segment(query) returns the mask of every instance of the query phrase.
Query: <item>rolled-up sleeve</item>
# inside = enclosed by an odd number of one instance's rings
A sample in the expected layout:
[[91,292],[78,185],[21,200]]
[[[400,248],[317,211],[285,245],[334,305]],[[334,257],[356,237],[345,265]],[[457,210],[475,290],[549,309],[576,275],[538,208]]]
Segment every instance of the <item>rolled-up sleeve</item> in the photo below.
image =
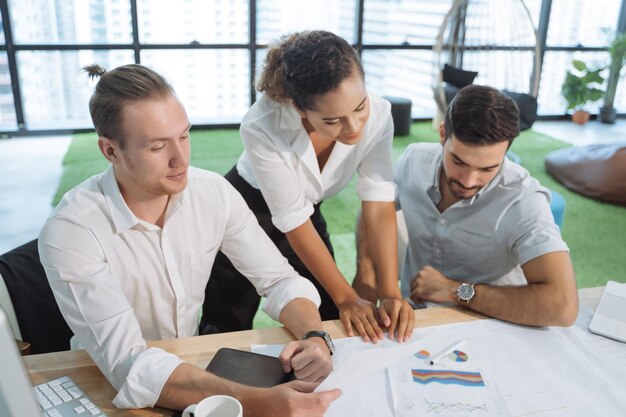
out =
[[183,361],[178,357],[161,349],[155,348],[150,348],[137,355],[132,362],[131,367],[122,386],[119,388],[117,396],[113,399],[113,404],[120,408],[133,408],[154,407],[167,380],[171,374]]
[[395,198],[395,189],[393,181],[392,160],[393,122],[390,114],[387,114],[385,122],[369,150],[359,165],[358,169],[357,194],[362,201],[371,201],[392,202]]
[[273,320],[278,320],[280,313],[287,303],[297,298],[304,298],[313,302],[316,306],[320,306],[320,296],[313,284],[298,274],[283,256],[263,230],[239,193],[228,183],[224,181],[227,209],[229,216],[221,249],[239,271],[250,280],[255,287],[259,295],[268,297],[264,309]]
[[306,199],[293,167],[286,164],[280,152],[291,153],[287,150],[277,149],[267,134],[254,128],[242,126],[240,130],[241,135],[254,177],[272,214],[272,222],[281,232],[286,233],[301,225],[308,220],[314,211],[313,204]]
[[306,202],[305,206],[293,212],[281,214],[282,215],[272,215],[272,222],[281,232],[286,233],[298,227],[306,222],[311,216],[314,212],[314,207],[310,202]]
[[52,218],[44,225],[39,238],[39,254],[51,287],[62,314],[81,346],[85,348],[94,362],[118,392],[113,404],[119,407],[130,408],[154,407],[167,380],[175,368],[182,362],[178,357],[158,349],[148,349],[137,320],[116,278],[112,276],[103,252],[97,241],[88,228],[63,218]]

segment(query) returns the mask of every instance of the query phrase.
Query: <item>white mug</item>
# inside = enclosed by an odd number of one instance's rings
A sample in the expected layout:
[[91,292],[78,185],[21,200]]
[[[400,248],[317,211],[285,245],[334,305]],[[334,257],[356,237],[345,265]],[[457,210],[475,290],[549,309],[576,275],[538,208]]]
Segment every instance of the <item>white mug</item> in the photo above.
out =
[[182,416],[185,417],[190,417],[193,412],[193,417],[242,417],[243,412],[241,403],[235,398],[225,395],[215,395],[206,398],[195,404],[189,406],[183,411]]

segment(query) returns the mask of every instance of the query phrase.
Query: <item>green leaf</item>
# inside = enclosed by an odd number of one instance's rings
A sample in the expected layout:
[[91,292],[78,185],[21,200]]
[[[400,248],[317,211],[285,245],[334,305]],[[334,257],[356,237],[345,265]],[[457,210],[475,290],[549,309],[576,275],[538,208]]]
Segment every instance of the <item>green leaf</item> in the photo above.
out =
[[605,79],[600,73],[606,69],[603,67],[591,69],[582,61],[573,59],[572,64],[579,73],[574,73],[567,71],[561,90],[563,96],[567,102],[567,109],[579,109],[583,108],[585,104],[591,101],[596,101],[603,97],[604,92],[601,88]]
[[573,66],[579,71],[583,71],[587,69],[586,65],[583,61],[577,60],[573,60]]
[[588,97],[588,101],[592,101],[590,102],[596,101],[602,98],[604,91],[598,89],[594,89],[590,91],[589,92]]

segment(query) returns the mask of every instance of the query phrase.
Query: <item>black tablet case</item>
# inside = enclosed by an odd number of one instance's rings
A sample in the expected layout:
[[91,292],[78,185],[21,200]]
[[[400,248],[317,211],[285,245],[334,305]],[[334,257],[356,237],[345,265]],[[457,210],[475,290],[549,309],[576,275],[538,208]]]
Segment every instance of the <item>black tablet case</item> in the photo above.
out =
[[[295,379],[293,372],[285,373],[282,364],[278,358],[266,355],[251,352],[228,348],[221,348],[217,352],[207,367],[206,370],[220,377],[239,383],[250,386],[261,387],[270,387],[287,382]],[[172,417],[180,417],[182,413],[177,411]]]

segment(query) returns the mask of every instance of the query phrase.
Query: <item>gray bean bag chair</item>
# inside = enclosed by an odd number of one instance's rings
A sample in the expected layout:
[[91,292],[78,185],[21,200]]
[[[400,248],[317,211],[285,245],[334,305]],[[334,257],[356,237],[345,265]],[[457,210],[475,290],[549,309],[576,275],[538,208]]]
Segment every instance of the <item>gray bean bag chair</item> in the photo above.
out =
[[604,202],[620,205],[626,207],[626,141],[615,144],[591,145],[583,147],[572,147],[550,152],[545,159],[546,171],[559,182],[569,189],[584,196]]

